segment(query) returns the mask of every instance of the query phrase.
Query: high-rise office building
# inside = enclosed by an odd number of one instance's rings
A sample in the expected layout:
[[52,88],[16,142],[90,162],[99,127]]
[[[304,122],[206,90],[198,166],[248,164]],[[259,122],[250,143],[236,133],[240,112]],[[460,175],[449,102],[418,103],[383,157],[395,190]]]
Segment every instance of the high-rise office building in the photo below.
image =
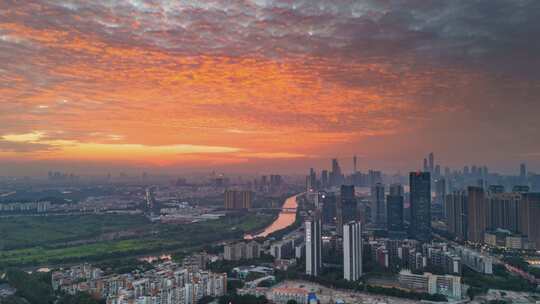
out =
[[387,197],[386,201],[387,207],[387,227],[389,232],[402,232],[404,228],[403,223],[403,207],[404,201],[403,190],[403,186],[399,184],[394,184],[390,186],[390,193]]
[[410,172],[410,206],[411,211],[410,232],[411,236],[422,241],[428,241],[431,237],[431,178],[429,172]]
[[344,224],[348,222],[356,219],[358,213],[357,208],[357,202],[356,200],[354,186],[350,185],[342,185],[340,191],[340,199],[338,200],[337,211],[337,231],[338,235],[342,235],[343,233],[342,229]]
[[322,266],[322,247],[321,226],[321,222],[319,214],[315,214],[312,218],[308,219],[305,223],[305,233],[306,255],[306,274],[313,276],[319,276]]
[[384,227],[386,224],[386,215],[385,192],[385,187],[382,183],[378,183],[371,187],[371,219],[372,223],[379,227]]
[[429,171],[432,175],[434,173],[435,167],[435,163],[434,154],[432,151],[429,155]]
[[361,227],[361,223],[357,221],[352,221],[343,225],[343,247],[344,269],[344,279],[350,281],[357,281],[362,275],[362,246]]
[[328,225],[328,224],[332,225],[335,224],[336,213],[337,203],[337,199],[336,195],[332,192],[328,192],[330,193],[324,193],[322,196],[322,223]]
[[355,154],[353,157],[353,174],[357,172],[357,157]]
[[487,202],[483,188],[470,186],[467,190],[468,194],[467,205],[467,223],[468,233],[467,240],[473,242],[478,243],[482,243],[484,239],[484,234],[486,230],[487,226],[487,215],[488,209]]

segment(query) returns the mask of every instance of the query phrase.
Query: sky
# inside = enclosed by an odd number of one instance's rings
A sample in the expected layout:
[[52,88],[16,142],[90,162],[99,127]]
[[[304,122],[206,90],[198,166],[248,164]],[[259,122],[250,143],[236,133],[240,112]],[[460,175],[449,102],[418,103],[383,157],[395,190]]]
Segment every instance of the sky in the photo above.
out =
[[73,1],[1,0],[0,5],[0,175],[41,174],[52,169],[95,172],[106,170],[144,169],[168,172],[212,169],[241,172],[296,172],[311,167],[328,167],[331,157],[339,157],[347,168],[353,155],[358,155],[360,169],[375,168],[402,172],[419,168],[425,155],[433,151],[442,165],[457,168],[472,163],[515,174],[520,162],[526,162],[531,170],[540,170],[540,1],[461,0],[447,1],[286,0],[168,1],[163,0]]

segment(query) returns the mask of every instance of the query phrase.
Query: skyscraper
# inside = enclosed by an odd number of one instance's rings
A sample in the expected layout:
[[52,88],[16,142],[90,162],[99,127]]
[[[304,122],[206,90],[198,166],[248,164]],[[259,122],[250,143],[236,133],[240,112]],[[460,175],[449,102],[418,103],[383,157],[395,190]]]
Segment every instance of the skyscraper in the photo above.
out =
[[328,171],[326,170],[322,170],[321,175],[321,183],[323,188],[325,188],[329,186],[329,180]]
[[342,185],[340,191],[340,197],[339,201],[337,208],[337,231],[338,235],[343,235],[343,225],[348,222],[356,219],[357,213],[357,204],[355,194],[354,186],[350,185]]
[[380,227],[384,227],[386,223],[386,215],[385,192],[385,187],[382,183],[378,183],[371,187],[371,219],[373,224]]
[[412,236],[422,241],[428,241],[431,237],[431,180],[429,172],[410,172],[410,203],[411,215],[410,232]]
[[306,255],[306,274],[313,276],[319,276],[322,266],[322,249],[321,226],[321,222],[319,214],[315,214],[312,218],[307,220],[305,223],[305,233]]
[[436,176],[437,178],[441,176],[441,169],[440,165],[436,165],[434,171],[435,178]]
[[487,202],[483,188],[477,187],[468,187],[467,192],[468,192],[467,207],[467,224],[468,232],[467,239],[472,242],[481,243],[484,241],[484,234],[487,227],[487,215],[488,209]]
[[307,190],[310,191],[317,189],[317,179],[315,170],[312,168],[310,168],[310,173],[308,177],[307,183]]
[[338,186],[342,184],[343,180],[343,175],[337,159],[332,159],[332,170],[330,174],[330,182],[332,186]]
[[390,232],[402,232],[404,228],[403,225],[403,206],[404,200],[403,193],[403,189],[402,185],[398,184],[394,184],[390,186],[390,193],[387,197],[387,227]]
[[337,206],[337,202],[336,195],[332,192],[328,192],[330,193],[324,193],[322,197],[322,223],[325,224],[335,224],[336,210]]
[[343,247],[344,269],[344,279],[350,281],[357,281],[362,275],[362,246],[361,227],[361,223],[357,221],[352,221],[343,225],[343,231],[344,235],[343,240]]

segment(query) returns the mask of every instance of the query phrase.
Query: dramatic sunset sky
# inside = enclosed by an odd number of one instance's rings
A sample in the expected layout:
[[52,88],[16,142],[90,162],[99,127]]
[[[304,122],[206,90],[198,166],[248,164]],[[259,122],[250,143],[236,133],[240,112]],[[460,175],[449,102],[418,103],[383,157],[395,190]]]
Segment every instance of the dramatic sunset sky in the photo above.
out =
[[165,171],[215,169],[242,172],[290,172],[329,164],[329,157],[348,158],[357,153],[361,169],[405,170],[418,168],[424,155],[433,150],[444,165],[458,167],[475,162],[503,172],[516,171],[520,162],[527,162],[531,170],[540,171],[540,1],[457,0],[453,1],[412,0],[408,1],[318,0],[101,1],[70,1],[0,0],[0,174],[38,174],[54,168],[76,172],[131,168],[146,168]]

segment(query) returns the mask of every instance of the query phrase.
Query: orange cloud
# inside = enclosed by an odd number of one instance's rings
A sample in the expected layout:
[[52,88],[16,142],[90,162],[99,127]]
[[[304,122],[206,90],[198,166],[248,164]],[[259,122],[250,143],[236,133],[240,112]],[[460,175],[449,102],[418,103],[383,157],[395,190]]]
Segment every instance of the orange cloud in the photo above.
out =
[[[332,44],[343,45],[338,38],[326,34],[332,26],[309,29],[310,51],[292,51],[281,46],[288,43],[301,50],[301,46],[290,40],[284,25],[278,23],[272,31],[275,47],[270,54],[262,47],[244,51],[225,37],[200,38],[218,30],[199,20],[192,23],[199,31],[182,32],[180,42],[167,44],[176,34],[154,28],[146,34],[142,33],[147,20],[129,16],[129,28],[121,27],[123,16],[108,15],[94,16],[91,10],[76,16],[77,27],[62,26],[50,27],[15,21],[0,22],[0,43],[4,43],[14,56],[20,51],[22,60],[0,64],[0,68],[20,73],[0,73],[0,118],[4,123],[1,133],[0,158],[18,157],[28,159],[124,161],[161,165],[190,162],[213,164],[243,163],[250,160],[297,159],[312,156],[328,157],[329,151],[352,150],[366,138],[402,134],[426,123],[434,114],[461,109],[459,105],[438,101],[436,97],[472,83],[484,83],[482,74],[466,73],[444,67],[421,67],[415,58],[401,54],[390,56],[329,56],[328,50]],[[250,46],[267,43],[255,33],[243,39],[251,41]],[[327,45],[317,45],[317,37],[310,37],[318,32],[330,41]],[[250,26],[250,30],[273,26],[269,20]],[[301,36],[308,27],[300,24],[291,37]],[[163,18],[156,8],[138,8],[151,10],[153,18]],[[216,51],[208,46],[208,41],[226,46]],[[30,17],[31,8],[12,14]],[[121,36],[107,35],[118,26]],[[87,26],[88,18],[99,30]],[[437,95],[437,89],[445,93]]]

